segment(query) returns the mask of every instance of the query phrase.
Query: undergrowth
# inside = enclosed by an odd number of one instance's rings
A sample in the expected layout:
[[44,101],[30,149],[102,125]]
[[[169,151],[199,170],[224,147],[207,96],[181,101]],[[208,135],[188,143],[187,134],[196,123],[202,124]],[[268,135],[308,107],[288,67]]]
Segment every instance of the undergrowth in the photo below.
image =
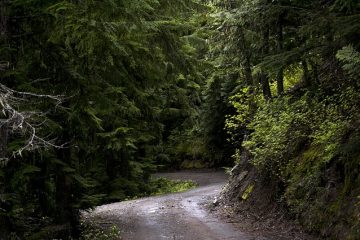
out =
[[120,236],[121,231],[119,230],[117,226],[113,225],[112,226],[107,228],[103,228],[95,224],[87,222],[82,222],[81,225],[82,232],[80,237],[79,240],[118,240],[122,239]]
[[197,185],[196,183],[190,180],[173,180],[161,177],[159,178],[152,178],[150,182],[151,190],[152,188],[151,195],[160,195],[164,194],[175,193],[185,191],[196,187]]

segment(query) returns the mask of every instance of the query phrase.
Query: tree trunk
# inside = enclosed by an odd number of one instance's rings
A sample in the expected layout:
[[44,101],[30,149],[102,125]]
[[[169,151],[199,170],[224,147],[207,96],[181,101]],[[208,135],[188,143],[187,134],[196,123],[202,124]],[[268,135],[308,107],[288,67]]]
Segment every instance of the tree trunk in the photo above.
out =
[[[5,167],[6,161],[7,152],[8,132],[8,127],[6,123],[3,123],[0,127],[0,162],[1,166],[0,167]],[[10,231],[9,228],[9,223],[7,217],[3,215],[0,215],[0,239],[6,239],[6,238]],[[0,209],[5,209],[6,212],[6,207],[2,205],[6,204],[6,203],[3,199],[3,195],[5,192],[5,185],[2,181],[4,180],[0,178]]]
[[7,23],[8,21],[6,5],[7,4],[6,0],[0,0],[0,39],[6,39],[7,37]]
[[303,73],[303,80],[306,87],[311,86],[311,83],[309,73],[308,66],[306,60],[302,60]]
[[237,29],[237,33],[239,37],[239,43],[238,45],[241,52],[242,63],[244,68],[244,72],[246,84],[251,87],[252,87],[254,83],[253,82],[251,67],[249,47],[246,41],[244,33],[242,27],[239,26]]
[[[63,230],[58,234],[66,234],[71,236],[75,238],[79,236],[79,212],[72,206],[75,202],[74,195],[76,195],[72,178],[71,178],[70,174],[64,171],[64,166],[59,166],[57,170],[56,183],[56,221],[57,224],[61,225]],[[71,159],[72,157],[70,148],[57,149],[57,155],[58,159],[65,163],[67,166],[71,167]],[[70,138],[66,132],[62,138],[63,142],[67,142]]]
[[272,95],[271,97],[271,91],[269,83],[269,79],[266,73],[262,72],[260,76],[260,81],[262,88],[264,98],[267,100],[271,99]]
[[[279,16],[277,30],[277,52],[280,54],[283,50],[283,21],[282,12]],[[283,67],[281,67],[277,75],[277,95],[280,96],[284,93],[284,82],[283,77],[284,79],[283,72]]]
[[309,63],[311,65],[312,73],[313,73],[312,76],[313,82],[312,80],[312,85],[317,85],[319,84],[319,80],[318,67],[316,63],[310,60]]
[[[268,75],[265,72],[261,72],[260,75],[260,81],[262,88],[264,98],[267,100],[271,99],[271,92],[270,88]],[[266,26],[264,30],[263,31],[263,40],[262,53],[262,57],[265,57],[269,52],[269,36],[270,32],[269,30],[269,26]]]
[[8,137],[8,127],[6,123],[2,123],[4,124],[0,124],[0,159],[4,159],[6,158]]
[[[64,169],[64,167],[60,165],[57,170],[56,183],[56,210],[57,208],[56,220],[57,224],[61,225],[65,225],[70,222],[71,216],[71,210],[70,206],[71,202],[71,189],[70,180],[68,174],[64,172],[63,167]],[[68,158],[70,157],[69,153],[69,149],[59,149],[58,152],[57,157],[62,161],[66,163],[68,162]],[[69,227],[69,232],[70,230],[70,225]]]
[[283,68],[281,68],[278,73],[277,78],[277,95],[280,96],[284,93],[284,84],[283,77],[284,79],[283,72]]

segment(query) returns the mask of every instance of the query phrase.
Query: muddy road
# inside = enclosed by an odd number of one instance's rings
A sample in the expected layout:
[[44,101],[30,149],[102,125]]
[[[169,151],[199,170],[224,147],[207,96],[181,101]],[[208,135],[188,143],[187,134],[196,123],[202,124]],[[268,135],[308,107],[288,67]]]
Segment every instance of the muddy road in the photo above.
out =
[[84,215],[88,218],[92,219],[102,226],[107,226],[117,225],[122,232],[122,240],[160,240],[164,239],[179,240],[242,240],[267,239],[262,237],[254,237],[237,229],[233,225],[213,216],[205,209],[205,205],[213,200],[226,182],[227,177],[223,172],[205,171],[199,172],[182,172],[157,174],[160,176],[175,179],[189,179],[193,180],[199,184],[198,188],[186,192],[146,198],[110,204],[97,207],[92,213]]

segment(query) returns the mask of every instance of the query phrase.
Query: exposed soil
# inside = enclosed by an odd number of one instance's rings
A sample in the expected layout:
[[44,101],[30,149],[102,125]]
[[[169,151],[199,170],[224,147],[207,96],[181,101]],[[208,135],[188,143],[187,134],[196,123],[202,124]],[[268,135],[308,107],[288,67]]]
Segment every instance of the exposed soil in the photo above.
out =
[[214,203],[217,196],[226,182],[227,177],[223,172],[207,170],[200,171],[184,171],[172,173],[166,173],[156,174],[156,176],[177,179],[191,179],[199,184],[199,188],[184,192],[115,203],[97,207],[93,212],[84,214],[85,219],[95,222],[101,226],[105,227],[115,225],[122,231],[122,239],[127,240],[159,240],[164,239],[181,240],[228,240],[233,239],[239,240],[294,239],[294,235],[298,240],[301,234],[294,233],[292,228],[287,229],[292,232],[286,236],[283,228],[280,234],[276,233],[277,229],[275,225],[273,229],[263,228],[262,230],[261,225],[253,224],[255,228],[249,223],[248,219],[236,218],[236,216],[229,214],[228,208],[221,208],[225,211],[218,211],[213,212],[209,210]]
[[223,205],[222,204],[215,206],[211,206],[209,210],[211,214],[224,221],[229,223],[233,223],[234,227],[238,229],[254,236],[266,236],[266,239],[277,240],[312,240],[319,239],[303,231],[301,226],[288,217],[286,213],[277,208],[273,205],[269,207],[274,207],[273,210],[266,213],[261,212],[261,213],[254,211],[254,209],[245,209],[236,205]]

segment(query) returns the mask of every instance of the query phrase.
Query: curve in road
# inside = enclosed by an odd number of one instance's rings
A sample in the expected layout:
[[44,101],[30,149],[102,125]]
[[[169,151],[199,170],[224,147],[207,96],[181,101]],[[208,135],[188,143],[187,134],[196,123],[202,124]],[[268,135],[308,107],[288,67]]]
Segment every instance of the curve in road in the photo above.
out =
[[122,239],[127,240],[161,240],[165,239],[178,240],[246,240],[261,239],[240,231],[231,224],[215,217],[205,210],[204,205],[212,200],[221,190],[226,181],[226,175],[220,172],[206,171],[204,172],[183,172],[158,174],[158,176],[181,179],[191,179],[199,183],[199,187],[195,189],[185,192],[121,202],[99,206],[85,218],[96,219],[96,222],[103,226],[110,225],[108,226],[117,225],[122,232]]

